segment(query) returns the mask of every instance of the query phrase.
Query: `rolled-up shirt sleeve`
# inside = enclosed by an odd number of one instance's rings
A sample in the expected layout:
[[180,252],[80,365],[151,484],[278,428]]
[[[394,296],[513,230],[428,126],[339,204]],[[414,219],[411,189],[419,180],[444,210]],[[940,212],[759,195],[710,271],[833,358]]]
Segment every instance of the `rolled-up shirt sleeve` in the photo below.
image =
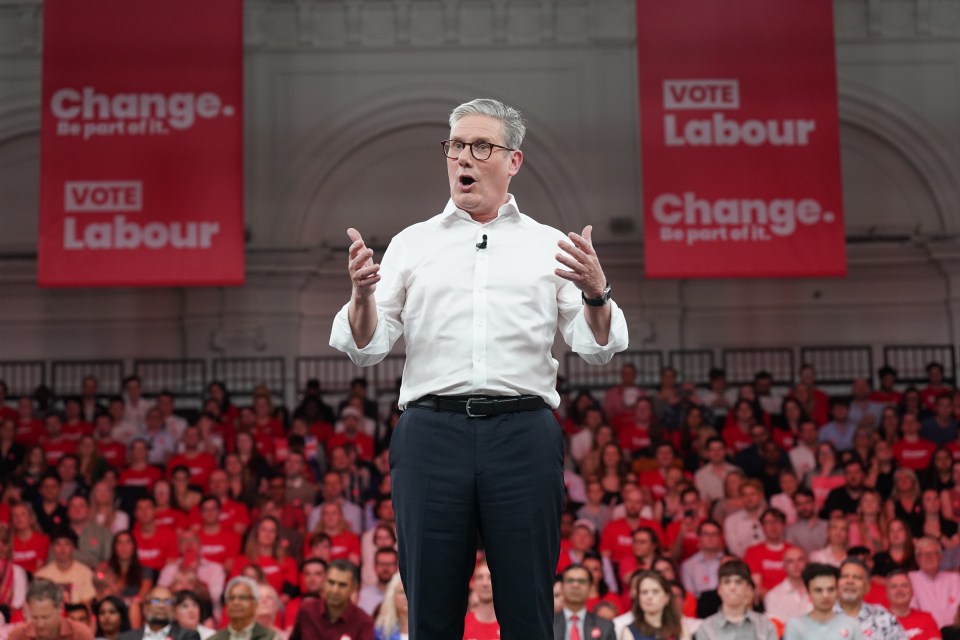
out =
[[403,325],[401,315],[405,299],[405,289],[402,269],[395,268],[397,264],[401,263],[403,251],[399,242],[392,242],[385,252],[381,264],[381,279],[374,294],[377,306],[377,326],[369,343],[363,349],[357,346],[349,323],[348,312],[349,302],[343,306],[334,319],[329,342],[330,346],[345,353],[357,366],[372,366],[382,361],[391,350],[399,337],[403,334]]
[[560,327],[564,340],[573,351],[579,354],[582,359],[591,364],[600,365],[609,363],[615,353],[626,350],[628,346],[628,329],[623,312],[612,299],[608,303],[611,308],[611,320],[607,345],[599,345],[585,317],[581,293],[572,283],[565,283],[558,292],[559,318]]

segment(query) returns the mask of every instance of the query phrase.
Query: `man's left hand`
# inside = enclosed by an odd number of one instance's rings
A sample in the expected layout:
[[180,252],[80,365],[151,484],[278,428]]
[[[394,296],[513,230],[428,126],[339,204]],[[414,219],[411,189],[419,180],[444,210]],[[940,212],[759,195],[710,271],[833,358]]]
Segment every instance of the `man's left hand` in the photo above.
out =
[[591,242],[592,232],[592,225],[587,225],[581,234],[570,232],[568,236],[571,242],[559,241],[558,246],[566,253],[557,253],[556,260],[570,269],[555,269],[555,275],[570,281],[588,298],[600,298],[607,284],[600,262]]

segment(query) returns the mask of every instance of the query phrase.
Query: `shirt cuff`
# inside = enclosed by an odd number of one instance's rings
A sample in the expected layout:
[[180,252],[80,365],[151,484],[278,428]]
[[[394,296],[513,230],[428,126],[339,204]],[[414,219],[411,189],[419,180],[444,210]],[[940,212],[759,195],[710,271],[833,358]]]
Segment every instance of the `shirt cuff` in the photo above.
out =
[[577,353],[588,363],[600,365],[610,362],[614,354],[625,350],[628,345],[628,330],[623,312],[617,305],[615,301],[611,300],[607,303],[611,306],[611,319],[607,345],[599,345],[585,317],[584,309],[580,310],[573,321],[573,331],[571,345],[572,350]]
[[363,348],[358,347],[353,336],[348,317],[348,310],[349,302],[341,308],[336,316],[332,326],[329,345],[334,348],[347,354],[354,363],[359,366],[369,366],[379,363],[389,352],[391,347],[383,315],[378,309],[377,325],[374,333],[369,343]]

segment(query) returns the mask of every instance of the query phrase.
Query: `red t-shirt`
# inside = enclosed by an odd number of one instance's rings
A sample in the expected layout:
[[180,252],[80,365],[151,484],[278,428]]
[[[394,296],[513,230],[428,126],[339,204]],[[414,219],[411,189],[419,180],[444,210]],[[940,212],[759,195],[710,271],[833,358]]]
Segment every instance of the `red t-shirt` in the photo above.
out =
[[174,456],[169,459],[166,466],[168,475],[168,478],[172,477],[172,473],[175,468],[179,466],[187,467],[190,474],[190,483],[206,488],[209,476],[218,466],[216,460],[211,454],[205,452],[201,452],[192,457],[185,454],[179,454]]
[[631,452],[635,452],[650,446],[651,440],[647,429],[639,426],[635,423],[631,423],[620,430],[618,438],[619,444],[621,448]]
[[158,527],[167,528],[174,530],[178,530],[185,529],[187,525],[187,514],[177,509],[171,508],[157,509],[155,513],[155,519]]
[[946,392],[950,392],[951,388],[945,385],[941,385],[936,387],[928,386],[921,390],[920,393],[922,401],[927,408],[932,411],[936,411],[936,405],[938,396]]
[[254,560],[242,555],[235,563],[232,572],[233,576],[238,575],[243,568],[249,564],[257,565],[263,570],[266,580],[278,593],[282,593],[283,586],[285,582],[294,586],[298,585],[298,568],[292,557],[286,556],[282,562],[278,562],[274,557],[261,555]]
[[911,443],[901,440],[895,443],[892,448],[895,459],[899,466],[908,468],[916,472],[923,470],[929,467],[936,445],[921,438],[918,442]]
[[17,424],[14,437],[15,441],[26,446],[32,446],[38,443],[44,434],[43,424],[38,418],[25,421],[18,421]]
[[162,479],[162,474],[160,470],[153,466],[148,466],[141,470],[129,468],[125,469],[121,472],[118,483],[122,486],[144,487],[151,491],[156,481]]
[[118,469],[123,467],[126,463],[126,446],[119,442],[111,439],[106,439],[97,441],[97,447],[101,455],[108,464],[113,467]]
[[355,534],[349,531],[345,531],[337,535],[331,537],[330,560],[347,559],[352,554],[361,555],[361,546],[359,537]]
[[61,458],[66,454],[76,454],[76,441],[67,439],[62,435],[54,440],[47,437],[42,437],[39,443],[45,450],[47,464],[50,466],[56,466]]
[[903,393],[896,391],[889,391],[877,390],[870,393],[869,398],[870,401],[876,402],[888,405],[898,405],[901,401]]
[[478,621],[472,611],[471,611],[466,614],[464,625],[464,631],[463,640],[500,640],[500,626],[498,622],[486,623]]
[[171,530],[158,527],[153,535],[149,537],[144,536],[138,524],[134,528],[134,536],[137,542],[139,560],[143,566],[160,571],[168,562],[176,559],[179,555],[175,533]]
[[765,542],[748,547],[744,555],[744,560],[750,568],[751,572],[761,576],[764,588],[768,590],[776,586],[786,578],[784,567],[784,553],[793,546],[785,542],[779,550],[771,549]]
[[198,535],[200,544],[200,556],[209,561],[224,564],[228,561],[239,557],[241,541],[239,536],[229,529],[221,526],[220,531],[213,534],[206,533],[201,529]]
[[23,540],[17,535],[13,535],[13,553],[12,558],[14,562],[26,571],[32,574],[47,563],[49,548],[49,540],[47,536],[39,532],[33,532],[27,540]]
[[62,429],[62,436],[71,440],[78,440],[85,435],[93,435],[93,425],[83,421],[78,421],[74,422],[64,422]]
[[666,492],[665,478],[659,469],[643,471],[639,474],[638,482],[640,486],[649,487],[654,498],[660,500],[665,496]]
[[735,424],[725,426],[722,431],[721,436],[728,450],[734,453],[738,453],[752,445],[753,441],[749,434],[744,432]]
[[774,428],[772,431],[772,440],[784,451],[788,451],[792,449],[797,442],[797,438],[793,431],[788,429]]
[[274,464],[281,464],[285,462],[289,455],[290,451],[289,442],[286,437],[281,437],[277,438],[274,438],[273,442]]
[[[699,550],[699,540],[695,527],[684,535],[681,545],[681,562],[693,555]],[[665,540],[664,545],[667,550],[672,549],[675,542],[680,533],[682,522],[681,520],[674,520],[668,526],[665,532]],[[698,526],[700,521],[697,520]]]
[[[621,599],[617,594],[609,593],[602,597],[587,598],[589,599],[585,602],[586,611],[593,611],[594,608],[599,602],[604,601],[611,603],[617,608],[618,614],[622,611],[621,606],[622,604]],[[588,640],[586,637],[582,640]]]
[[[631,527],[625,518],[610,521],[604,528],[601,536],[600,551],[605,554],[609,554],[611,561],[617,562],[626,557],[632,557],[632,534],[635,529]],[[638,527],[649,527],[657,533],[659,540],[663,541],[663,531],[659,524],[651,520],[639,519]]]
[[284,437],[285,433],[282,425],[276,418],[270,418],[263,422],[258,422],[255,426],[256,433],[268,436],[274,438]]
[[941,634],[940,630],[931,614],[927,612],[914,609],[910,609],[909,614],[903,617],[897,616],[897,618],[906,631],[906,637],[912,640],[932,640],[941,638]]
[[357,454],[357,458],[366,461],[372,461],[374,452],[374,443],[372,438],[364,433],[357,433],[354,439],[349,439],[344,432],[339,434],[335,434],[328,440],[327,455],[333,449],[339,446],[353,445]]
[[19,419],[19,413],[12,408],[2,404],[0,404],[0,422],[8,420],[13,420],[15,421]]
[[333,425],[327,422],[321,420],[316,422],[312,426],[313,434],[321,444],[326,445],[327,442],[335,433]]

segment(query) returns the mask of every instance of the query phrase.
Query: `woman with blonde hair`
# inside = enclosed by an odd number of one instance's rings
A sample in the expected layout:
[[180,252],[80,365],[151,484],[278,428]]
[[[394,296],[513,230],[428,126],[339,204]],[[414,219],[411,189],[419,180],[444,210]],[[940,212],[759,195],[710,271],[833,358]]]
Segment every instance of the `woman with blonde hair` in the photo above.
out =
[[884,509],[881,496],[876,490],[866,489],[861,497],[857,510],[856,518],[851,524],[849,535],[849,547],[864,546],[868,548],[872,555],[887,548],[888,524],[889,520]]
[[379,612],[374,623],[374,632],[376,640],[409,640],[408,604],[400,574],[396,573],[387,585],[383,602],[380,606]]
[[128,530],[130,526],[130,519],[128,513],[115,509],[115,496],[113,488],[106,481],[102,480],[93,486],[90,496],[90,509],[91,519],[98,524],[108,529],[113,534]]
[[19,610],[24,606],[28,582],[27,575],[23,568],[14,563],[12,555],[13,545],[13,537],[11,528],[5,523],[0,523],[0,603],[8,604],[12,610]]
[[47,563],[49,548],[49,539],[41,531],[35,513],[30,505],[26,503],[18,503],[11,506],[12,544],[12,552],[17,559],[16,563],[27,572],[32,574]]
[[294,559],[288,555],[279,535],[280,524],[275,517],[265,516],[256,521],[248,533],[244,549],[245,559],[241,558],[237,564],[241,565],[248,564],[255,565],[261,568],[266,578],[267,583],[278,593],[284,593],[284,586],[287,585],[287,589],[294,589],[299,581],[298,577],[299,573],[297,565]]
[[887,516],[889,520],[900,519],[907,523],[913,536],[917,538],[923,536],[924,514],[922,505],[920,484],[915,472],[909,469],[901,467],[894,472],[894,486],[886,505]]

